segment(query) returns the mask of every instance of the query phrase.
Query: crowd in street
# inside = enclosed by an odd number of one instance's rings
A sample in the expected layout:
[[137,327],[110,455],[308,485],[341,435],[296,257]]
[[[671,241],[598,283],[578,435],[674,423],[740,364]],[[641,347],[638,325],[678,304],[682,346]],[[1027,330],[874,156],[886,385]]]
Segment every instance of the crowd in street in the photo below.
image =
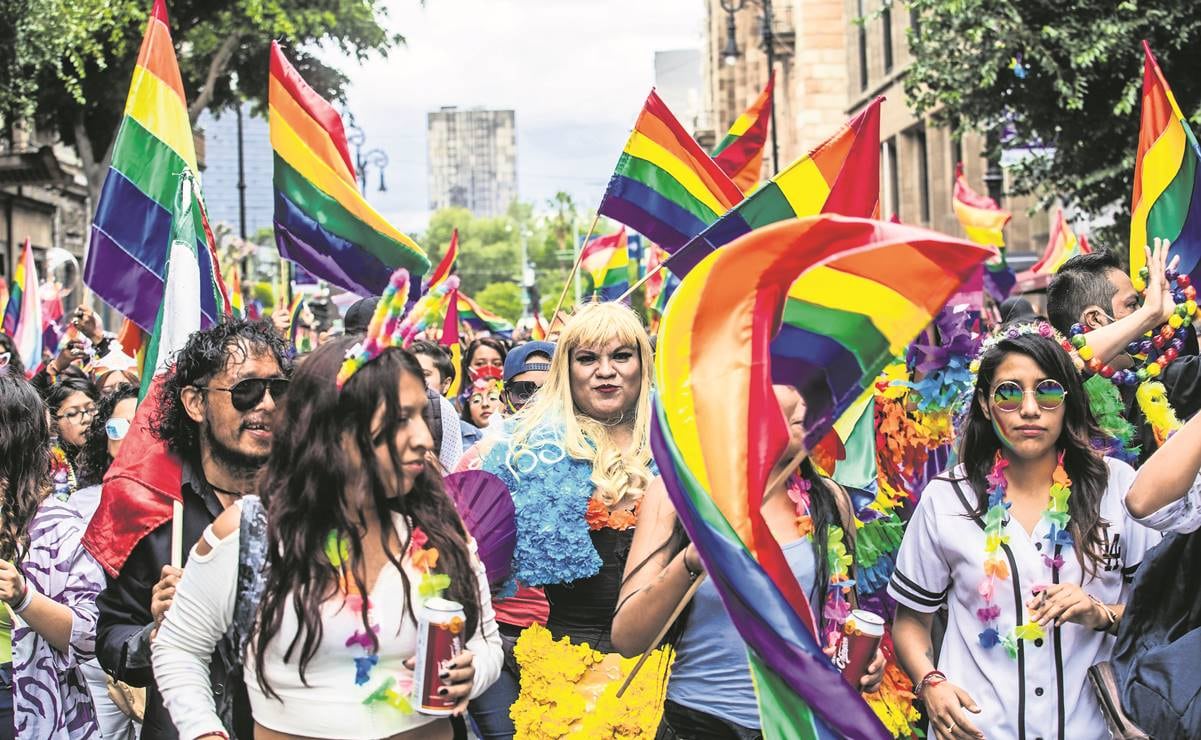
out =
[[[711,581],[703,582],[679,616],[676,609],[706,572],[667,495],[650,442],[653,342],[635,313],[620,303],[586,303],[539,342],[480,335],[466,344],[459,365],[435,341],[391,342],[380,329],[403,318],[385,298],[361,300],[311,353],[297,354],[279,325],[233,318],[191,335],[160,378],[143,389],[135,364],[84,306],[71,317],[79,336],[37,368],[23,368],[8,336],[0,340],[0,738],[339,738],[566,737],[756,738],[764,727],[744,645]],[[1196,597],[1184,584],[1191,533],[1201,527],[1201,358],[1177,299],[1188,285],[1156,244],[1141,292],[1111,253],[1082,254],[1064,264],[1048,288],[1044,319],[1024,300],[1007,301],[981,342],[951,464],[924,487],[909,518],[886,592],[896,603],[889,648],[878,647],[856,688],[877,691],[889,660],[900,663],[933,738],[1101,738],[1139,723],[1155,737],[1197,736],[1201,723],[1191,704],[1196,652],[1187,629]],[[806,399],[799,389],[777,384],[774,396],[792,438],[762,498],[762,515],[810,603],[827,653],[832,656],[847,616],[834,606],[855,583],[856,497],[802,453]],[[461,650],[437,668],[444,713],[414,710],[414,670],[425,606],[436,597],[460,607]],[[116,467],[159,466],[178,460],[177,489],[156,491],[171,513],[154,518],[112,558],[94,553],[117,517],[141,516],[155,506],[115,499]],[[493,565],[498,533],[483,530],[451,494],[473,470],[503,484],[513,538],[499,573]],[[1140,443],[1136,456],[1118,454],[1097,412],[1093,378],[1118,382],[1109,395]],[[140,425],[165,452],[123,450]],[[653,654],[624,694],[615,693],[635,656]],[[1138,402],[1146,380],[1163,384],[1158,405]],[[1164,433],[1156,408],[1186,420]],[[1155,337],[1159,361],[1146,361],[1147,333]]]

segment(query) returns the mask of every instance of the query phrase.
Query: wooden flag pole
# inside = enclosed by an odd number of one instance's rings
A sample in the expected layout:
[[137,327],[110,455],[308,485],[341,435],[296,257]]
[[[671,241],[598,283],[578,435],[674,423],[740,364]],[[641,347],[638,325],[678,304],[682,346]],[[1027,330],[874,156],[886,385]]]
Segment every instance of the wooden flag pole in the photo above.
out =
[[562,290],[552,315],[557,317],[562,304],[579,268],[583,256],[584,248],[592,236],[598,224],[600,216],[598,211],[583,241],[579,246],[579,251],[574,262],[572,269]]
[[705,574],[701,573],[693,582],[664,624],[652,642],[650,647],[646,650],[633,667],[626,679],[616,693],[617,699],[621,698],[645,663],[656,646],[660,644],[673,624],[691,600],[705,579]]
[[171,566],[178,569],[182,567],[183,539],[183,503],[179,500],[173,500],[172,530],[170,562]]
[[618,303],[630,297],[633,293],[661,271],[666,266],[666,261],[658,264],[655,269],[646,275],[616,299]]

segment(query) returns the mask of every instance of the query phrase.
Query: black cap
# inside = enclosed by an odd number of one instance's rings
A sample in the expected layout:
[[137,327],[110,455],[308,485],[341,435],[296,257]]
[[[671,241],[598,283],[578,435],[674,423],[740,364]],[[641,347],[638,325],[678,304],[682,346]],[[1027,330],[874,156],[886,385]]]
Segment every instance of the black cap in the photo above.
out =
[[343,320],[345,334],[353,334],[366,333],[378,303],[379,297],[362,298],[348,308]]

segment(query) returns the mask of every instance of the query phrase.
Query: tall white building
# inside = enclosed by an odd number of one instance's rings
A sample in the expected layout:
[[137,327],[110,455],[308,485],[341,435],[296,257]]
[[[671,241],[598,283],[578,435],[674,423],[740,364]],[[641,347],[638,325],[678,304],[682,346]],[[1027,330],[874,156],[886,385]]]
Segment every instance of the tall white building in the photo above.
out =
[[518,196],[517,183],[515,110],[461,109],[451,106],[428,114],[427,125],[430,210],[448,207],[465,207],[478,216],[495,216],[504,214]]

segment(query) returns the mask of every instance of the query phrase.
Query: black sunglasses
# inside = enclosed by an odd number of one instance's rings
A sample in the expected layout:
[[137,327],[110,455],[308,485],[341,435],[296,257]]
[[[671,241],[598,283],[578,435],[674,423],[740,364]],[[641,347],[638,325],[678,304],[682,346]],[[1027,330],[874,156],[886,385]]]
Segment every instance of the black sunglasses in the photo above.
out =
[[505,384],[504,388],[508,401],[515,406],[521,406],[528,402],[535,392],[539,389],[539,385],[532,381],[516,381]]
[[246,411],[252,409],[261,402],[265,394],[269,390],[273,400],[277,401],[282,400],[288,389],[290,381],[285,378],[249,378],[238,382],[231,387],[225,388],[210,386],[194,386],[200,389],[229,392],[231,396],[231,402],[234,408],[239,411]]

